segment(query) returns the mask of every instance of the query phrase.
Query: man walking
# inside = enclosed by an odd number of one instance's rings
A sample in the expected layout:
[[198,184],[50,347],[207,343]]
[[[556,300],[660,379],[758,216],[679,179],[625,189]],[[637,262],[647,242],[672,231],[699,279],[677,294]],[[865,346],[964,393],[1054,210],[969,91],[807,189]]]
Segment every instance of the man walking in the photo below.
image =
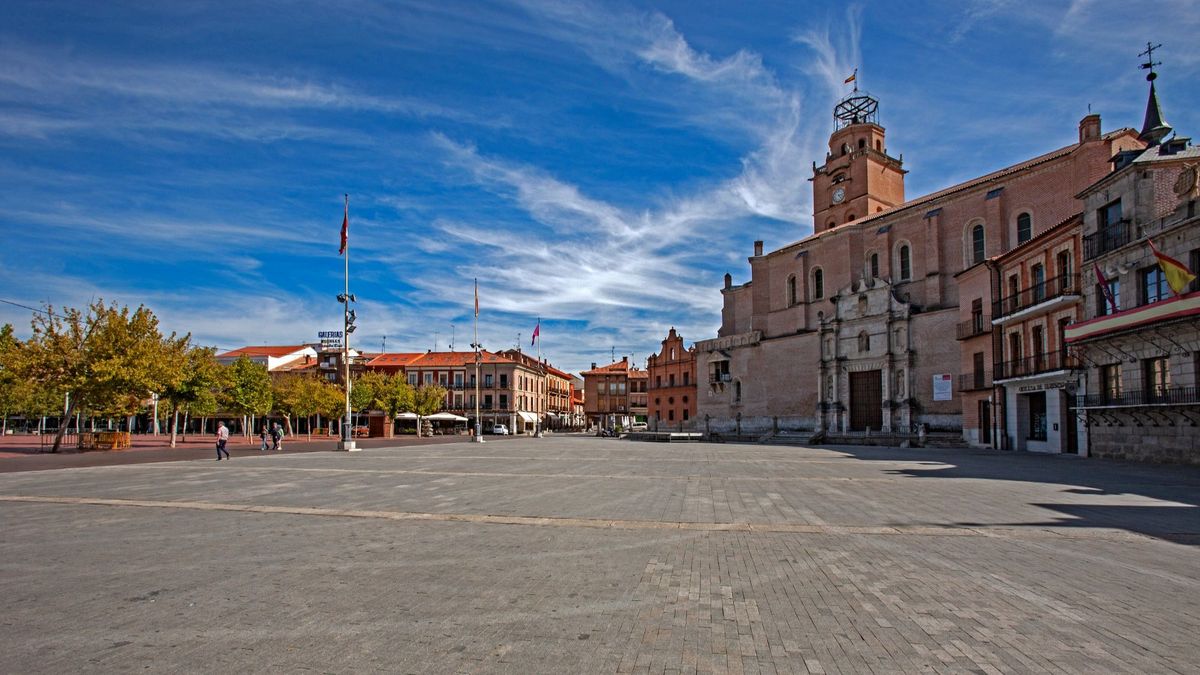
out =
[[227,442],[229,438],[229,430],[222,421],[218,427],[216,435],[217,439],[216,443],[217,457],[217,461],[220,461],[223,452],[226,460],[231,459],[226,448]]
[[271,432],[271,438],[273,443],[272,450],[281,450],[280,444],[283,437],[283,429],[280,424],[276,422],[273,426]]

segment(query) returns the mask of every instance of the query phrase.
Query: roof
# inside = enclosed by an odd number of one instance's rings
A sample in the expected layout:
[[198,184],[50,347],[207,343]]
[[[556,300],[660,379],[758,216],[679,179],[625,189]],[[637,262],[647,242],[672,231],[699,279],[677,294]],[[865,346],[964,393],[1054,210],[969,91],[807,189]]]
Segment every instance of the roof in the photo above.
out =
[[1036,249],[1044,246],[1047,240],[1061,234],[1063,230],[1082,225],[1082,213],[1076,213],[1057,224],[1045,230],[1028,240],[995,257],[996,261],[1001,263],[1023,256]]
[[374,355],[366,363],[366,367],[399,366],[404,366],[422,355],[418,353],[382,353]]
[[314,370],[318,368],[319,362],[316,358],[306,361],[302,359],[297,359],[283,364],[274,369],[272,372],[279,373],[299,373],[305,371]]
[[573,377],[570,374],[554,367],[548,364],[545,364],[546,371],[551,374],[569,380]]
[[287,356],[303,350],[312,348],[308,345],[303,345],[283,346],[249,346],[233,350],[220,355],[216,358],[238,358],[242,356],[251,357],[260,357],[264,356],[277,358]]
[[587,371],[583,371],[581,375],[600,375],[626,373],[630,370],[628,360],[624,359],[608,365],[597,367]]

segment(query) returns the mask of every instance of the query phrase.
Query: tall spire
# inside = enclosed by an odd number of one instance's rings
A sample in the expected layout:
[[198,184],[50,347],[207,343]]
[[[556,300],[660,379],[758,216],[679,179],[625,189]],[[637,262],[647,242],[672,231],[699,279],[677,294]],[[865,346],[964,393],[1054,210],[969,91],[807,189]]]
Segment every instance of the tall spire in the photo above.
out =
[[1153,68],[1162,62],[1155,62],[1152,55],[1153,51],[1162,45],[1152,45],[1148,42],[1146,51],[1138,55],[1147,57],[1147,61],[1138,67],[1149,71],[1146,78],[1150,85],[1150,89],[1143,126],[1138,137],[1152,147],[1160,143],[1162,139],[1172,132],[1172,127],[1164,120],[1156,92],[1154,81],[1158,77]]

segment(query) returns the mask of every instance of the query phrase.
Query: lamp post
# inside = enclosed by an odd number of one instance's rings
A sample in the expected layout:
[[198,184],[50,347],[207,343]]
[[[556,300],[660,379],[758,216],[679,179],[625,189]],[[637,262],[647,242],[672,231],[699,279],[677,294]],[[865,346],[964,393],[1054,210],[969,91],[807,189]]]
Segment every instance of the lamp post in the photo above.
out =
[[355,296],[349,292],[349,249],[347,233],[348,225],[348,194],[345,198],[346,215],[343,225],[343,249],[345,260],[345,285],[344,292],[336,297],[343,304],[344,314],[344,326],[342,346],[342,358],[345,400],[345,414],[341,427],[341,438],[338,445],[338,449],[344,451],[357,451],[356,443],[353,439],[351,400],[350,355],[350,335],[355,329],[355,311],[350,308],[350,303],[356,302]]

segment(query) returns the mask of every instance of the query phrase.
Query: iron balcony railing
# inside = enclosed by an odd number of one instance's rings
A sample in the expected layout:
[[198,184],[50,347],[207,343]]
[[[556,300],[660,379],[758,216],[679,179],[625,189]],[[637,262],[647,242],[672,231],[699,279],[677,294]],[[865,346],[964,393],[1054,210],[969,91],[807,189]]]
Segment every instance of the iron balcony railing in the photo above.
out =
[[998,318],[1010,315],[1053,299],[1068,295],[1080,295],[1079,274],[1065,274],[1043,281],[993,303],[993,317]]
[[992,328],[990,318],[982,315],[975,315],[970,320],[959,323],[957,327],[957,339],[962,340],[977,336],[986,334],[991,332]]
[[989,389],[992,385],[992,380],[991,373],[985,371],[962,374],[959,377],[959,391],[975,391]]
[[1083,259],[1088,260],[1122,247],[1129,243],[1132,239],[1131,234],[1131,222],[1127,219],[1122,219],[1103,228],[1097,233],[1085,236],[1083,240]]
[[1033,375],[1061,370],[1077,369],[1079,367],[1077,359],[1060,351],[1043,353],[1013,360],[1005,361],[994,364],[993,374],[996,380]]
[[1076,408],[1109,407],[1130,407],[1156,405],[1183,404],[1200,404],[1200,387],[1192,386],[1185,387],[1157,387],[1146,390],[1121,391],[1082,395],[1076,397]]

